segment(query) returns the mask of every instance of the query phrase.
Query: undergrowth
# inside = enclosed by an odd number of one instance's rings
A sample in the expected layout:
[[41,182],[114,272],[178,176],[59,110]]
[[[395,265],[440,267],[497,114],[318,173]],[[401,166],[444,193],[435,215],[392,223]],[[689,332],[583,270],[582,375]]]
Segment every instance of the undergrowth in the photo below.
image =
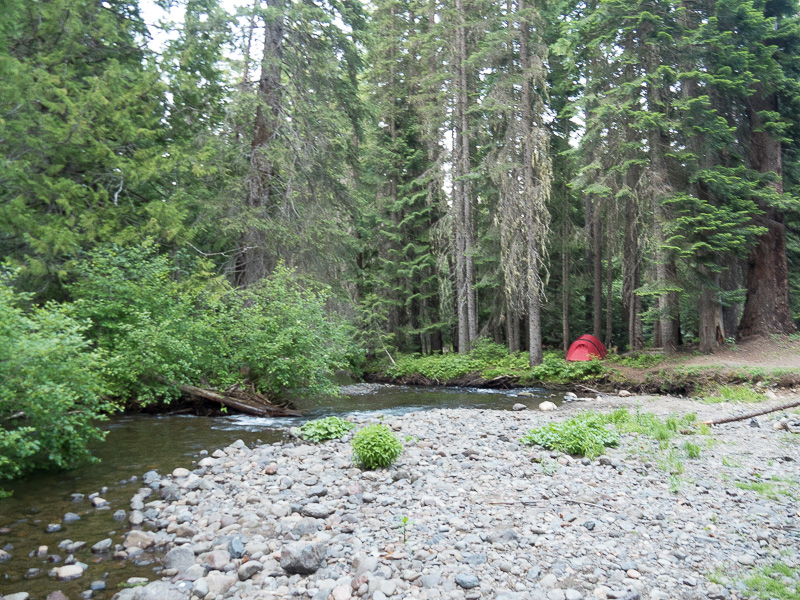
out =
[[544,381],[549,382],[562,382],[593,379],[604,377],[608,372],[608,368],[602,361],[569,362],[565,360],[563,351],[545,351],[542,364],[530,368],[528,353],[509,353],[506,347],[487,340],[480,340],[472,351],[466,354],[451,353],[438,355],[405,354],[396,356],[393,364],[384,363],[372,366],[375,370],[382,371],[394,378],[421,376],[439,384],[459,379],[471,374],[477,374],[488,380],[502,376],[511,376],[518,377],[521,383]]
[[765,397],[764,395],[755,391],[751,388],[747,386],[737,385],[726,385],[706,390],[703,395],[706,403],[713,403],[734,402],[743,403],[755,403],[763,401]]

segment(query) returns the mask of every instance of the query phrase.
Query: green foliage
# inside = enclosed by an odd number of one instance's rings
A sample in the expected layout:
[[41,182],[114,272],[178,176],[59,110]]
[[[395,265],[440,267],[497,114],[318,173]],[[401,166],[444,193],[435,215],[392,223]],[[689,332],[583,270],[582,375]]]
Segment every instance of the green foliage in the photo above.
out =
[[667,442],[673,435],[693,425],[697,415],[688,414],[681,417],[671,416],[663,421],[653,414],[644,412],[629,413],[624,407],[609,413],[600,413],[589,411],[577,415],[562,423],[552,423],[530,431],[522,439],[523,443],[536,444],[554,450],[592,457],[602,454],[606,446],[616,446],[619,440],[619,433],[637,433],[651,437],[663,443]]
[[791,567],[783,563],[776,563],[764,567],[754,574],[744,580],[744,584],[749,588],[762,600],[800,600],[800,568],[796,566]]
[[73,311],[78,318],[90,320],[92,338],[110,356],[105,370],[113,395],[146,403],[175,396],[179,385],[192,384],[223,388],[231,386],[250,386],[272,398],[290,393],[327,394],[338,392],[330,377],[335,370],[345,368],[356,353],[344,324],[326,311],[327,290],[298,278],[293,272],[281,266],[259,284],[243,291],[231,289],[225,281],[209,273],[204,262],[180,254],[174,259],[159,253],[151,246],[99,249],[76,266],[81,277],[69,288],[76,299]]
[[725,386],[720,386],[715,389],[704,391],[705,402],[711,403],[735,402],[740,403],[756,403],[761,402],[765,399],[764,395],[755,391],[751,387],[740,385],[727,385]]
[[398,378],[411,375],[421,375],[438,383],[442,383],[460,378],[472,373],[479,373],[488,378],[503,374],[518,374],[522,371],[529,369],[527,354],[520,353],[512,354],[504,347],[487,340],[481,340],[471,352],[464,355],[452,353],[440,355],[401,355],[396,358],[396,364],[390,366],[385,370],[390,376]]
[[601,360],[580,361],[576,362],[567,361],[560,355],[563,353],[549,352],[544,355],[543,362],[539,365],[532,368],[530,376],[533,380],[559,382],[594,379],[606,375],[607,369]]
[[660,364],[665,358],[664,354],[642,353],[633,352],[625,356],[609,354],[606,359],[609,362],[622,366],[638,368],[649,368]]
[[685,452],[688,458],[695,459],[700,457],[701,453],[701,449],[699,445],[687,441],[683,446]]
[[304,439],[317,443],[323,441],[338,439],[342,437],[348,432],[356,426],[350,422],[337,416],[331,416],[304,423],[300,428]]
[[617,433],[607,428],[607,420],[598,413],[586,412],[573,417],[562,423],[553,423],[531,430],[521,439],[524,444],[536,444],[546,448],[572,454],[586,456],[593,458],[603,453],[608,446],[616,446],[620,440]]
[[607,367],[599,360],[575,362],[568,362],[563,357],[563,352],[545,352],[542,364],[531,369],[527,352],[509,353],[506,347],[484,339],[479,341],[474,349],[467,354],[419,355],[401,355],[395,358],[397,364],[385,366],[386,374],[397,378],[414,375],[421,375],[438,383],[442,383],[455,380],[470,374],[477,373],[487,379],[505,375],[518,376],[522,382],[546,381],[558,382],[587,380],[602,377],[607,374]]
[[394,463],[401,453],[403,448],[400,441],[388,426],[381,424],[373,424],[363,428],[356,433],[351,442],[354,454],[354,462],[362,469],[370,470],[382,467],[387,467]]
[[106,391],[101,377],[104,362],[102,352],[93,349],[86,337],[87,324],[70,317],[66,308],[54,304],[26,309],[30,297],[13,291],[8,273],[0,276],[0,480],[13,479],[34,469],[53,466],[64,468],[90,457],[87,446],[90,441],[104,438],[104,433],[96,425],[118,407],[104,397]]

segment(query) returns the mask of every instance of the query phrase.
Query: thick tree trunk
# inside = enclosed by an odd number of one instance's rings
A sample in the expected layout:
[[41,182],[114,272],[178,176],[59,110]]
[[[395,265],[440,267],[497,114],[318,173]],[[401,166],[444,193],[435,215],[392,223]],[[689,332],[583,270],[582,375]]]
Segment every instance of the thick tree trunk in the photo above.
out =
[[235,267],[235,285],[242,287],[250,286],[267,275],[269,267],[266,246],[265,225],[267,214],[276,194],[274,183],[274,166],[269,156],[269,148],[277,134],[281,112],[281,75],[284,27],[283,18],[279,11],[282,5],[276,0],[266,0],[273,19],[265,23],[264,46],[258,92],[258,99],[251,150],[250,165],[247,181],[246,199],[247,219],[246,229],[241,239]]
[[[747,279],[747,295],[738,333],[741,338],[774,334],[788,334],[797,331],[792,318],[789,296],[785,233],[782,212],[761,202],[759,206],[765,213],[756,218],[756,222],[768,230],[759,239],[748,260]],[[751,167],[762,173],[775,173],[777,180],[772,184],[778,194],[783,193],[782,176],[781,144],[764,129],[764,124],[759,113],[763,111],[777,111],[777,101],[775,95],[766,94],[760,84],[748,103],[748,115],[751,133]]]
[[633,192],[633,187],[629,185],[629,192],[626,198],[625,207],[625,233],[623,253],[623,286],[622,293],[623,313],[628,333],[628,350],[637,351],[643,349],[643,338],[641,316],[641,300],[635,291],[640,285],[639,271],[640,267],[639,245],[638,210],[637,199]]
[[593,334],[597,339],[602,339],[602,300],[603,296],[602,287],[603,278],[602,273],[602,229],[600,203],[600,199],[595,197],[593,204],[592,217],[592,250],[593,266]]
[[468,353],[478,333],[477,304],[474,287],[475,277],[473,254],[474,245],[472,227],[471,191],[468,177],[471,169],[470,158],[468,99],[467,52],[465,16],[463,0],[456,0],[457,26],[456,30],[457,62],[456,74],[455,131],[456,138],[454,164],[454,200],[453,204],[456,247],[457,290],[459,353]]
[[702,268],[701,274],[710,281],[701,283],[702,287],[698,302],[699,336],[700,352],[711,353],[726,339],[723,320],[722,308],[715,298],[715,290],[719,288],[719,274],[711,274],[707,268]]

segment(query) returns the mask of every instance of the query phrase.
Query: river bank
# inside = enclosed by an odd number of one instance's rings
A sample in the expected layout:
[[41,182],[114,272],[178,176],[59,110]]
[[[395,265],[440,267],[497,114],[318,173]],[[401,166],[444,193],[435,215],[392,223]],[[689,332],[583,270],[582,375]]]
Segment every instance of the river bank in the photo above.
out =
[[[406,445],[397,465],[385,471],[363,472],[353,467],[348,439],[315,445],[292,441],[252,448],[239,441],[201,460],[193,472],[180,468],[165,476],[148,472],[144,487],[132,498],[130,519],[142,523],[107,550],[127,561],[163,555],[164,569],[153,573],[164,580],[117,593],[117,600],[204,598],[272,599],[293,596],[318,600],[354,598],[529,598],[555,600],[587,598],[748,598],[743,582],[754,570],[782,560],[794,575],[787,584],[796,587],[800,550],[797,463],[800,459],[800,437],[771,427],[778,414],[762,418],[757,428],[744,421],[715,428],[707,435],[681,436],[664,449],[654,439],[625,434],[619,447],[592,461],[519,445],[519,437],[531,428],[588,408],[607,410],[623,405],[659,414],[697,412],[700,421],[739,410],[731,405],[706,405],[684,399],[659,397],[573,403],[547,415],[538,411],[436,410],[360,420],[386,422]],[[667,455],[673,462],[687,440],[702,449],[696,459],[682,458],[681,474],[662,468]]]
[[620,356],[612,353],[606,359],[588,362],[566,362],[560,352],[545,352],[544,363],[534,368],[527,367],[527,358],[524,354],[513,355],[481,352],[465,355],[400,356],[395,364],[383,362],[371,365],[363,375],[365,381],[383,384],[470,387],[497,389],[512,389],[534,385],[585,395],[587,385],[604,392],[612,393],[622,389],[641,394],[659,394],[693,396],[713,395],[719,387],[731,385],[758,385],[765,389],[770,386],[782,388],[795,392],[800,388],[800,340],[795,336],[779,337],[772,339],[759,338],[724,346],[712,354],[701,354],[688,346],[669,356],[651,351]]

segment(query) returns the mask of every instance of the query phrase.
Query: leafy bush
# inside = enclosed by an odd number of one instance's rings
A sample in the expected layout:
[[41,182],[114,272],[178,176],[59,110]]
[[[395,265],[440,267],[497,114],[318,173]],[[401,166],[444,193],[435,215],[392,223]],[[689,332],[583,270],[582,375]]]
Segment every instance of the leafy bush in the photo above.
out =
[[93,349],[85,336],[88,325],[69,316],[66,308],[50,305],[38,308],[24,309],[30,297],[14,292],[8,273],[0,276],[0,480],[13,479],[36,468],[54,466],[64,468],[90,457],[86,446],[91,440],[102,439],[105,433],[95,424],[118,407],[104,398],[105,390],[101,375],[104,364],[102,353]]
[[157,254],[155,248],[144,246],[129,248],[113,247],[96,252],[78,264],[79,279],[69,288],[75,298],[74,315],[92,321],[91,336],[109,357],[106,370],[113,395],[136,400],[142,404],[178,395],[178,385],[191,384],[211,387],[250,386],[272,398],[298,391],[313,394],[338,392],[329,376],[335,370],[348,367],[349,358],[356,353],[344,324],[326,312],[327,290],[300,280],[293,272],[281,266],[259,285],[244,291],[231,289],[224,279],[212,275],[203,261],[182,256],[172,257]]
[[352,441],[355,462],[359,467],[369,470],[392,465],[402,452],[402,444],[389,427],[383,424],[375,424],[364,427],[356,433]]
[[397,356],[395,364],[386,366],[386,371],[390,376],[398,378],[411,375],[421,375],[438,383],[442,383],[460,378],[473,373],[479,373],[487,379],[505,374],[521,374],[529,369],[529,360],[526,353],[509,353],[506,347],[487,340],[483,339],[478,341],[475,348],[467,354],[463,355],[455,353],[423,356],[418,354]]
[[521,439],[524,444],[536,444],[546,448],[561,452],[593,458],[602,454],[607,446],[617,446],[619,439],[618,434],[606,428],[606,421],[603,416],[596,413],[586,412],[569,419],[561,423],[552,423],[532,430]]
[[332,416],[304,423],[300,428],[303,438],[316,443],[327,440],[338,439],[342,437],[355,426],[355,425],[344,419],[334,416]]
[[542,363],[531,369],[531,376],[534,380],[545,381],[562,381],[585,380],[603,376],[606,372],[606,368],[602,361],[598,360],[572,362],[566,361],[561,352],[548,352],[544,354]]

